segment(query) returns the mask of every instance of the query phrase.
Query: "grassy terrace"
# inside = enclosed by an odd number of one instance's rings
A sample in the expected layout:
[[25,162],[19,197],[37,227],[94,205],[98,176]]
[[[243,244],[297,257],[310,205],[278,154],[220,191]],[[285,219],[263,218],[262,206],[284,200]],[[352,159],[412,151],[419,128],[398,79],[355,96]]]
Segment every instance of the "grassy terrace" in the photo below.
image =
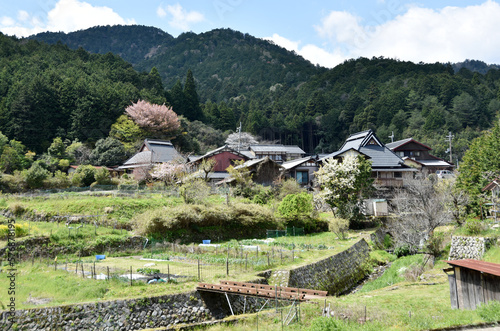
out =
[[[242,251],[232,242],[222,243],[218,253],[213,249],[200,251],[196,245],[177,245],[176,252],[169,247],[143,250],[129,256],[122,256],[118,253],[106,254],[106,259],[95,263],[96,275],[107,275],[109,270],[111,280],[102,280],[90,279],[95,260],[95,256],[79,257],[74,255],[58,256],[57,260],[36,258],[19,263],[17,268],[19,272],[16,281],[20,285],[16,295],[19,308],[31,308],[42,302],[44,306],[49,306],[83,302],[120,299],[159,295],[194,290],[199,280],[206,282],[217,282],[221,279],[230,279],[240,281],[255,279],[260,271],[270,268],[277,269],[287,269],[310,263],[337,253],[349,247],[362,237],[368,236],[368,231],[352,233],[352,239],[341,241],[334,238],[333,234],[327,233],[310,236],[296,237],[296,246],[311,242],[330,243],[330,249],[300,249],[290,250],[271,245],[259,244],[259,255],[254,251]],[[129,274],[131,267],[133,274],[138,274],[137,269],[148,267],[152,269],[157,269],[165,278],[169,277],[176,282],[148,285],[141,281],[133,281],[132,287],[128,278],[116,277]],[[88,230],[80,232],[82,238],[72,238],[68,240],[85,240],[86,233],[93,236],[94,226],[87,225]],[[52,236],[67,236],[67,230],[60,227]],[[40,223],[41,232],[46,231],[57,225]],[[225,262],[229,246],[229,277],[226,273]],[[0,287],[6,288],[9,280],[3,276],[0,280]],[[280,238],[273,243],[290,242],[291,238]],[[118,230],[106,229],[112,233]],[[85,275],[82,277],[82,263]],[[195,252],[189,252],[194,247]],[[269,253],[270,259],[266,258]]]
[[[77,253],[57,256],[57,265],[53,256],[24,260],[17,265],[16,307],[20,309],[76,303],[153,296],[194,290],[199,280],[206,282],[218,282],[222,279],[245,281],[255,279],[260,271],[271,269],[289,269],[314,262],[345,250],[362,238],[369,240],[370,231],[349,231],[349,240],[339,240],[333,233],[320,233],[303,236],[278,238],[269,243],[261,240],[219,241],[220,247],[200,249],[197,243],[176,244],[151,240],[145,249],[137,251],[105,251],[106,259],[95,262],[95,256],[81,256]],[[475,311],[452,310],[450,306],[448,279],[442,269],[446,267],[447,249],[433,265],[427,265],[421,274],[415,271],[422,265],[423,255],[417,255],[398,259],[382,250],[371,253],[374,261],[395,261],[382,277],[367,283],[359,292],[341,297],[329,297],[322,301],[300,304],[301,322],[283,326],[285,330],[421,330],[500,321],[500,304],[487,305]],[[20,209],[53,215],[96,214],[105,215],[98,220],[112,224],[128,224],[137,213],[153,208],[173,207],[183,204],[179,198],[152,194],[143,197],[118,197],[108,193],[99,197],[73,194],[59,196],[27,198],[5,197],[0,200],[0,208]],[[22,238],[47,235],[51,240],[51,245],[87,247],[97,243],[113,244],[131,236],[134,232],[102,225],[96,229],[93,224],[85,224],[77,232],[73,229],[70,234],[64,223],[28,222],[19,218],[16,222],[29,231],[29,235]],[[221,325],[208,328],[212,330],[275,330],[281,327],[282,315],[288,315],[289,307],[281,309],[267,309],[258,314],[245,315],[236,325]],[[134,275],[142,268],[156,269],[171,282],[149,285],[142,281],[132,281],[119,275],[130,274],[131,267]],[[500,247],[494,246],[484,257],[485,261],[500,263]],[[90,279],[94,261],[97,276],[111,275],[111,280]],[[437,229],[448,237],[456,231],[452,226]],[[325,306],[334,312],[334,317],[321,317]],[[7,288],[8,278],[0,276],[0,288]],[[224,203],[224,197],[213,196],[211,203]],[[259,247],[258,253],[252,249],[244,249],[243,245]],[[499,236],[498,229],[489,231],[488,235]],[[229,262],[229,270],[226,270],[226,258]],[[6,243],[2,237],[0,248]],[[1,309],[6,303],[1,300]]]

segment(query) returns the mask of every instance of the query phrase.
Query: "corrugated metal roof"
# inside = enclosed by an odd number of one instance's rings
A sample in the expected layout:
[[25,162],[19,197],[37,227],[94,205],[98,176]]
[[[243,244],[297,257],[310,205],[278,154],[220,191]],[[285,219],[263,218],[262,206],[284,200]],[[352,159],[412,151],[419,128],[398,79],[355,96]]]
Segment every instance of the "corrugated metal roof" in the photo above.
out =
[[388,148],[392,150],[413,140],[412,138],[408,138],[401,140],[390,143],[385,144]]
[[492,190],[496,187],[500,187],[500,177],[498,177],[484,187],[482,190],[483,192],[488,190]]
[[283,163],[282,166],[287,170],[291,169],[301,164],[312,160],[315,161],[315,158],[311,156],[303,158],[302,158],[289,161]]
[[474,270],[493,275],[500,277],[500,264],[493,263],[468,259],[463,260],[459,260],[445,261],[447,263],[454,266],[457,266]]
[[295,145],[284,145],[277,144],[273,145],[252,145],[249,147],[252,151],[257,152],[270,152],[294,154],[304,154],[305,152],[299,147]]
[[227,144],[223,146],[208,152],[205,154],[201,156],[196,157],[192,157],[189,161],[194,162],[204,158],[207,158],[222,152],[229,152],[241,157],[248,158],[246,154],[239,152],[235,149],[230,147]]

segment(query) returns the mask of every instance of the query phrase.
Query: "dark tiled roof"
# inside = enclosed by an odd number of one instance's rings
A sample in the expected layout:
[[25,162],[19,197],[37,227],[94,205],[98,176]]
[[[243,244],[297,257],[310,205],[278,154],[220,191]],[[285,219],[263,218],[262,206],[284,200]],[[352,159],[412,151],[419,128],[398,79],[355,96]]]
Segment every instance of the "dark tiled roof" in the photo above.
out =
[[[150,140],[146,139],[144,142],[140,152],[137,153],[124,163],[120,168],[133,168],[138,166],[142,166],[146,164],[157,163],[162,163],[171,161],[183,157],[177,151],[171,142],[167,141],[154,140]],[[143,150],[145,146],[149,150]]]
[[370,145],[359,148],[359,151],[369,156],[372,163],[372,168],[382,167],[387,168],[397,168],[402,166],[403,162],[401,158],[394,154],[391,150],[384,146]]

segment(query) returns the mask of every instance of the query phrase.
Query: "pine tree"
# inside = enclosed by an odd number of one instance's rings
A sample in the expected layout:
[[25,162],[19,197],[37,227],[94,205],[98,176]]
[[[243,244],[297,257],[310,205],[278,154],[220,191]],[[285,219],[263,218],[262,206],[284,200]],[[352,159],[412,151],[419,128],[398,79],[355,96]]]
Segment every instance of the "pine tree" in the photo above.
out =
[[196,89],[194,78],[191,70],[188,70],[183,92],[185,100],[185,111],[186,111],[184,115],[191,121],[196,120],[203,120],[203,113],[200,104],[198,95]]

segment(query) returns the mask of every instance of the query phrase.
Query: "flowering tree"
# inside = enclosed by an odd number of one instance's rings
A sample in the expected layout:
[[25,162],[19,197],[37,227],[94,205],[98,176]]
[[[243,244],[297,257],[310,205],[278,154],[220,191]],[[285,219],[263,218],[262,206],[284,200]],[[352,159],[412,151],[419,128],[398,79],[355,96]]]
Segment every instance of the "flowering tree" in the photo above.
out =
[[166,183],[166,184],[173,183],[179,179],[187,172],[187,168],[186,164],[182,162],[177,162],[176,160],[162,163],[155,165],[151,171],[151,177],[162,181]]
[[143,100],[139,100],[137,103],[133,103],[132,105],[127,107],[125,111],[139,127],[156,134],[160,134],[166,136],[171,135],[180,128],[180,122],[176,113],[171,108],[164,105],[160,105],[152,104]]
[[249,133],[247,132],[241,132],[241,134],[237,132],[235,133],[229,134],[225,142],[228,146],[234,149],[238,149],[239,148],[242,150],[249,149],[247,148],[251,145],[255,145],[259,144],[259,143],[256,138]]
[[331,158],[326,160],[314,176],[321,188],[320,196],[331,208],[335,216],[350,219],[359,215],[359,202],[363,194],[367,193],[371,187],[373,181],[371,178],[371,163],[360,156],[353,156],[347,155],[341,161]]

